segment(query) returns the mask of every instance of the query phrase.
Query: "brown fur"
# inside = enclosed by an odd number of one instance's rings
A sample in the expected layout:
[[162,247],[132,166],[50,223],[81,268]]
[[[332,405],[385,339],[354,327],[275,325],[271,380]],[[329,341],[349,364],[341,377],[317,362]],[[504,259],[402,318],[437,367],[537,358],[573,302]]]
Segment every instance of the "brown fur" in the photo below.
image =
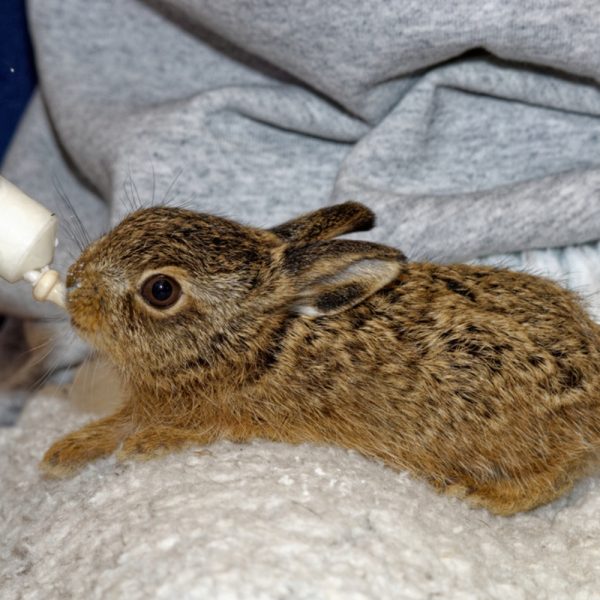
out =
[[[355,450],[430,481],[438,490],[468,498],[471,503],[505,515],[547,503],[567,491],[592,463],[600,446],[600,328],[589,318],[574,295],[545,279],[494,268],[405,262],[399,250],[371,243],[330,238],[373,225],[373,213],[353,202],[321,210],[269,231],[245,227],[223,219],[171,207],[139,210],[83,252],[68,274],[68,305],[74,327],[121,370],[129,397],[119,412],[58,440],[47,452],[40,466],[46,474],[62,477],[90,461],[119,449],[119,457],[146,457],[224,438],[240,441],[258,437],[283,442],[331,443]],[[154,309],[138,293],[145,277],[156,272],[175,277],[183,289],[181,300],[167,310]]]

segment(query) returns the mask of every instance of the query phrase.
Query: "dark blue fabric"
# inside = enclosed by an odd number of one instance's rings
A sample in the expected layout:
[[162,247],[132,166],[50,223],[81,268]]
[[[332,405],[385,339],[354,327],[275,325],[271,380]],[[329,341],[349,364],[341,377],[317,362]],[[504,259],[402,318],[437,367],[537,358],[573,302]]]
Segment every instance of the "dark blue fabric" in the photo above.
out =
[[0,0],[0,163],[2,159],[20,117],[34,88],[36,80],[32,51],[27,28],[24,0]]

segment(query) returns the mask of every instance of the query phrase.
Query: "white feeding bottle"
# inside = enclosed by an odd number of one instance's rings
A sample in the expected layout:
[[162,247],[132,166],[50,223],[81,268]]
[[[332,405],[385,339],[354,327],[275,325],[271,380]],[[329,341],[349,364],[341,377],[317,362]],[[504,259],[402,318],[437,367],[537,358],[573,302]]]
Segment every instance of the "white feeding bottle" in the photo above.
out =
[[58,224],[57,218],[44,207],[30,198],[0,175],[0,277],[12,283],[24,279],[32,283],[34,299],[41,301],[50,301],[65,309],[66,291],[58,273],[47,266],[52,262],[57,241],[56,236]]

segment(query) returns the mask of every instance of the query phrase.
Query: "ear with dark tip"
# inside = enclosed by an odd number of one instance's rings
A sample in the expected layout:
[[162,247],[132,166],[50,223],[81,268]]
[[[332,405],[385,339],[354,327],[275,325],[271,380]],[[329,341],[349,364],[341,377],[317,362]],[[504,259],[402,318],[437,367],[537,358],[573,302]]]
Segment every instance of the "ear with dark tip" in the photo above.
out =
[[284,256],[284,269],[293,277],[296,293],[292,308],[296,313],[312,317],[336,314],[360,303],[391,282],[400,275],[405,258],[402,252],[393,248],[373,243],[347,240],[333,240],[310,244],[300,247],[288,248]]
[[371,230],[375,222],[375,215],[369,208],[357,202],[351,201],[323,208],[287,222],[270,230],[285,242],[307,242],[331,239],[346,233]]

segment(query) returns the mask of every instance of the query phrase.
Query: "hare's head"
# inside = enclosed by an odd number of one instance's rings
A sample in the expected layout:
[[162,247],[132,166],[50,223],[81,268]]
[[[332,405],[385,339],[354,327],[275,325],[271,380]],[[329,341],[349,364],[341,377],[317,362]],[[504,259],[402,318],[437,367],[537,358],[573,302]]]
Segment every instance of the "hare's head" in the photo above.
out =
[[143,375],[173,372],[184,369],[211,369],[246,357],[286,320],[295,315],[304,318],[332,315],[353,307],[398,276],[404,256],[398,250],[373,243],[330,239],[340,234],[371,228],[374,214],[359,203],[346,203],[314,212],[270,230],[246,227],[229,220],[182,209],[162,207],[143,209],[130,215],[110,232],[89,246],[70,269],[67,277],[68,307],[74,326],[90,343],[109,356],[125,373]]

